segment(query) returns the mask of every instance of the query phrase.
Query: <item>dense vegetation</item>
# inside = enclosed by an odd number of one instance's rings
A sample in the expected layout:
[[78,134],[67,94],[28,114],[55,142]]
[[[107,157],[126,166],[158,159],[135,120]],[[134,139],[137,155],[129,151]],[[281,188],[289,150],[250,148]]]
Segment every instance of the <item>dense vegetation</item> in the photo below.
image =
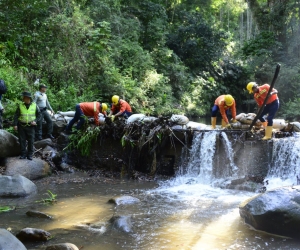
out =
[[291,119],[300,117],[299,103],[300,71],[300,1],[290,0],[187,0],[65,0],[41,1],[23,0],[0,0],[0,78],[5,80],[9,88],[8,94],[3,95],[7,118],[13,114],[19,95],[23,90],[36,91],[38,86],[33,83],[38,79],[49,87],[48,91],[50,102],[55,110],[73,110],[77,102],[99,100],[109,103],[112,95],[117,94],[129,101],[135,111],[154,115],[177,113],[189,115],[208,115],[215,99],[219,94],[231,93],[237,101],[239,111],[249,112],[255,105],[250,105],[252,98],[245,90],[246,83],[253,80],[260,83],[271,82],[276,63],[281,63],[281,72],[276,85],[281,100],[280,116]]

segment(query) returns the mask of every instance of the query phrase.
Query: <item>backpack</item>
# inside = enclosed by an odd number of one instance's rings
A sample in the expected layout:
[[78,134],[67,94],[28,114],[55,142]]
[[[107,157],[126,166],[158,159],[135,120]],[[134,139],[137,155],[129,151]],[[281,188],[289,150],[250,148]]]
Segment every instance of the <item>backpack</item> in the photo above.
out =
[[5,84],[4,80],[0,79],[0,94],[5,94],[7,92],[7,88]]

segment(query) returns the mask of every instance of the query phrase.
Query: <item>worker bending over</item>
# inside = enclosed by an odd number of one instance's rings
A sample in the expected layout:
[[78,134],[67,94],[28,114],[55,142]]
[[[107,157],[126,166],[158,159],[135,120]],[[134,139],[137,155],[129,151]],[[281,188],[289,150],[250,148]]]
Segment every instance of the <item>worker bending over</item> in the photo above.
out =
[[109,116],[110,116],[112,121],[114,121],[115,118],[121,116],[126,116],[128,117],[132,115],[132,110],[130,105],[124,100],[120,99],[120,97],[116,95],[115,94],[112,98],[112,104],[111,111]]
[[215,101],[213,108],[212,107],[211,120],[212,128],[215,129],[216,127],[216,118],[218,111],[220,111],[222,118],[222,125],[223,129],[225,127],[229,128],[230,126],[230,124],[227,117],[228,111],[230,109],[231,109],[231,113],[233,120],[233,122],[237,122],[236,119],[236,104],[234,98],[230,95],[220,95]]

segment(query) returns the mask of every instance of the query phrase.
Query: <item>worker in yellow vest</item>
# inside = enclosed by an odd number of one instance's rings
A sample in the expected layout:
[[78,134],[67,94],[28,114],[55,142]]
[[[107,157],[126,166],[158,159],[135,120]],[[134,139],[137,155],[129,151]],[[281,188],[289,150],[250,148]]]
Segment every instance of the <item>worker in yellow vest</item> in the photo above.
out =
[[[22,93],[23,98],[23,102],[20,104],[18,106],[14,116],[14,129],[18,131],[19,139],[21,150],[21,154],[20,159],[25,159],[32,160],[33,154],[33,146],[35,135],[35,129],[37,122],[40,118],[40,111],[37,105],[32,100],[31,93],[27,92]],[[27,142],[27,150],[26,147],[26,140]]]

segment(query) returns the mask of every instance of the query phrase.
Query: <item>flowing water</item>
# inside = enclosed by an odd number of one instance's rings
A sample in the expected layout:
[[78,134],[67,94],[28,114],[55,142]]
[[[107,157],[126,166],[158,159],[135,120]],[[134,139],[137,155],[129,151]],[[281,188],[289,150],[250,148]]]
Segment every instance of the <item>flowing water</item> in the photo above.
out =
[[[46,245],[65,242],[70,242],[85,250],[92,250],[143,249],[147,250],[166,249],[193,249],[197,250],[236,249],[300,249],[300,241],[255,231],[245,224],[239,215],[238,206],[241,202],[256,194],[235,190],[228,190],[216,188],[214,184],[218,181],[212,170],[212,161],[216,145],[216,131],[205,133],[199,133],[195,136],[188,163],[178,171],[179,175],[171,180],[152,182],[144,182],[117,180],[106,178],[91,178],[84,173],[70,174],[46,178],[35,182],[38,187],[39,193],[26,198],[10,199],[0,199],[0,205],[13,205],[18,208],[14,211],[0,214],[0,228],[11,228],[12,233],[16,233],[21,229],[27,227],[40,228],[50,232],[53,237],[48,243],[25,243],[27,249],[45,249]],[[299,172],[299,143],[296,139],[280,139],[274,143],[274,150],[279,153],[275,154],[272,161],[273,166],[268,176],[269,180],[281,177],[281,173],[285,173],[285,179],[295,183],[294,173]],[[132,232],[126,233],[112,227],[109,219],[115,215],[131,216]],[[108,203],[109,198],[121,195],[129,195],[139,198],[141,202],[133,205],[124,205],[118,206]],[[237,167],[233,161],[233,153],[229,142],[224,132],[223,141],[229,148],[227,152],[229,161],[226,171],[222,171],[224,179],[228,175],[235,175]],[[57,203],[49,206],[34,202],[43,198],[48,189],[57,195]],[[52,220],[27,217],[25,213],[29,210],[38,210],[54,216]],[[291,150],[298,155],[294,156]]]

